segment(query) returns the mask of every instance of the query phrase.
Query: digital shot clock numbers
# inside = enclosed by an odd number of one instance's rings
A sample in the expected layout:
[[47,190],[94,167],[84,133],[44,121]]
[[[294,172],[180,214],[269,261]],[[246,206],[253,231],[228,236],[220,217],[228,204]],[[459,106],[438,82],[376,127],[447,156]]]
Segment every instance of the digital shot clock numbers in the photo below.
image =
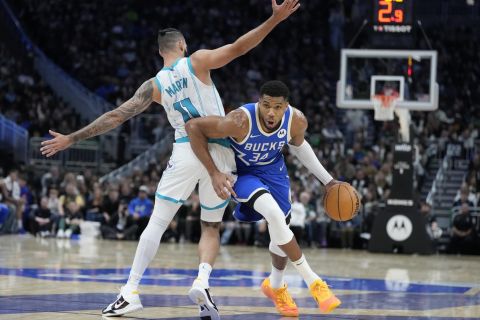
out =
[[381,33],[411,33],[413,26],[413,15],[412,10],[413,4],[413,0],[373,0],[374,3],[373,8],[373,31]]

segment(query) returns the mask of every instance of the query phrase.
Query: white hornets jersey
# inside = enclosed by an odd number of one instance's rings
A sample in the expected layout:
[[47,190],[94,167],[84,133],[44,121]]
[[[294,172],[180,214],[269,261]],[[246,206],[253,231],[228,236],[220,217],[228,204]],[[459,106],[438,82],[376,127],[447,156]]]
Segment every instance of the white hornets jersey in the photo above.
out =
[[175,139],[178,140],[183,138],[187,139],[187,134],[185,130],[185,125],[190,119],[203,116],[214,115],[225,116],[223,105],[217,90],[214,84],[208,85],[201,82],[196,76],[191,64],[190,57],[178,59],[171,67],[165,67],[159,71],[155,78],[155,83],[161,93],[161,104],[165,109],[169,121],[171,125],[175,130]]

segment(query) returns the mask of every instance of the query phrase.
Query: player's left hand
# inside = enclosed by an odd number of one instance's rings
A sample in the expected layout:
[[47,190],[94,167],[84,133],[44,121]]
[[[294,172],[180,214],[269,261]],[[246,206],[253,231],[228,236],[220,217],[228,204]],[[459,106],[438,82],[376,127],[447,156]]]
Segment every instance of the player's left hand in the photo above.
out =
[[218,171],[218,172],[214,173],[211,177],[213,187],[218,197],[225,200],[232,196],[232,195],[236,197],[237,196],[234,190],[233,189],[234,180],[232,176]]
[[73,143],[69,137],[69,136],[58,133],[53,131],[54,130],[49,130],[49,133],[55,138],[48,140],[44,141],[41,143],[42,147],[40,149],[41,153],[47,157],[50,157],[54,155],[59,151],[66,149],[72,145]]
[[276,0],[272,0],[272,16],[279,22],[284,20],[287,18],[296,11],[300,7],[299,0],[284,0],[282,4],[278,5]]

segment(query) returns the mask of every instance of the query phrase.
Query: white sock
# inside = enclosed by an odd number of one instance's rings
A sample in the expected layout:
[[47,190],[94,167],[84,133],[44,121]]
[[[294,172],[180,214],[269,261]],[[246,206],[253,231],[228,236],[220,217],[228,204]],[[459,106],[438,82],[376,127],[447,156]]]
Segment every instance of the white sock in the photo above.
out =
[[313,282],[319,279],[321,279],[310,267],[304,255],[302,253],[302,257],[298,260],[293,262],[292,263],[297,270],[300,274],[309,288]]
[[202,284],[205,288],[209,288],[209,278],[212,270],[212,266],[210,264],[206,263],[202,263],[199,265],[199,269],[197,278]]
[[18,231],[19,230],[23,229],[23,223],[22,219],[21,219],[17,220]]
[[152,215],[147,226],[141,236],[137,248],[128,281],[125,287],[125,290],[130,291],[134,291],[138,290],[139,283],[146,269],[155,256],[159,246],[161,238],[181,205],[163,200],[156,199]]
[[271,273],[269,277],[270,280],[270,284],[273,289],[277,289],[281,288],[285,285],[284,278],[284,274],[285,268],[284,270],[280,270],[275,267],[272,264],[272,269]]

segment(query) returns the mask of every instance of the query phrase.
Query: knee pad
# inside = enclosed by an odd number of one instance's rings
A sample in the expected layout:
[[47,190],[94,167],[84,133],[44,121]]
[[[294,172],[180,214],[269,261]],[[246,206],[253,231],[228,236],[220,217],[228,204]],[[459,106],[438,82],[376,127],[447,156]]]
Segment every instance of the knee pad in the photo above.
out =
[[272,242],[277,245],[283,245],[291,241],[293,237],[293,233],[290,229],[287,224],[285,215],[279,206],[270,193],[267,192],[262,194],[255,200],[254,204],[254,210],[261,214],[265,219],[268,223],[269,232]]
[[150,240],[155,241],[161,237],[170,224],[177,211],[180,206],[179,204],[172,203],[164,200],[156,199],[153,211],[146,228],[145,229],[141,236],[141,238]]

